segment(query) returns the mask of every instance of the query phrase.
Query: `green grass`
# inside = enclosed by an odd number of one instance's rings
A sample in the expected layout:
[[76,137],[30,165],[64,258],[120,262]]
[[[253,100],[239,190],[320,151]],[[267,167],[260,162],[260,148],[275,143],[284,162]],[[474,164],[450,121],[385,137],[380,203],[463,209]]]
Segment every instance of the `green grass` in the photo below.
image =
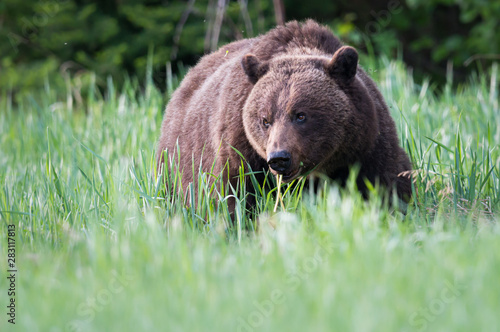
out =
[[[220,183],[201,185],[197,201],[186,207],[180,194],[164,192],[154,173],[154,149],[166,100],[150,83],[142,92],[135,80],[125,81],[123,90],[117,92],[110,79],[106,96],[101,96],[92,81],[80,84],[76,78],[67,84],[70,91],[55,91],[49,87],[13,104],[6,93],[0,98],[0,264],[3,276],[7,270],[7,225],[16,224],[17,308],[16,326],[7,323],[7,278],[0,278],[1,330],[38,331],[460,331],[500,331],[500,227],[500,163],[499,86],[497,65],[454,89],[451,79],[439,95],[428,81],[418,86],[400,62],[382,61],[367,67],[381,88],[397,124],[402,144],[413,160],[416,195],[405,216],[383,204],[376,192],[367,202],[350,186],[344,190],[326,183],[318,193],[289,188],[284,197],[285,211],[273,212],[275,195],[267,189],[257,193],[256,213],[244,213],[246,194],[242,188],[221,188]],[[231,224],[227,206],[227,196],[237,195],[236,222]],[[169,76],[169,92],[178,84]],[[176,182],[175,168],[167,181]],[[200,175],[206,181],[213,175]]]

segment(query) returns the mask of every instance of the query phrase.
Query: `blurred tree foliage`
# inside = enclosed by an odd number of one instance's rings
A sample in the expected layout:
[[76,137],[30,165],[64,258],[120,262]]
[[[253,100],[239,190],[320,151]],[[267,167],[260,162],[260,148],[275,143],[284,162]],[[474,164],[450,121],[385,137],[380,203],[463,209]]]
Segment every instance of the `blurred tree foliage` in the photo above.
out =
[[[155,83],[165,87],[165,69],[167,61],[181,62],[192,65],[205,53],[209,52],[218,45],[242,38],[251,37],[256,33],[266,31],[274,25],[274,13],[271,2],[266,0],[251,1],[247,6],[245,0],[227,2],[222,0],[223,18],[218,27],[216,21],[221,0],[176,1],[138,0],[97,1],[81,0],[3,0],[0,4],[0,90],[11,89],[16,92],[42,86],[48,74],[61,71],[63,77],[68,73],[85,76],[94,71],[100,84],[104,85],[109,74],[119,82],[126,74],[144,76],[147,68],[148,54],[153,54],[152,61]],[[61,77],[52,84],[65,85]]]
[[[127,75],[145,76],[149,53],[155,81],[159,87],[166,88],[166,63],[172,61],[176,72],[178,63],[193,65],[204,54],[229,41],[254,36],[269,30],[283,14],[286,20],[312,18],[329,25],[346,42],[370,54],[399,55],[420,74],[439,80],[445,77],[447,64],[453,64],[455,75],[460,78],[477,65],[500,58],[500,36],[499,32],[500,1],[456,0],[373,0],[306,1],[296,0],[162,0],[117,0],[113,1],[65,0],[3,0],[0,4],[0,91],[19,92],[42,86],[49,76],[52,84],[65,85],[64,78],[89,77],[89,72],[96,72],[99,85],[104,86],[107,77],[112,76],[118,83]],[[476,65],[463,66],[466,61]],[[281,5],[285,12],[278,15]],[[59,71],[64,75],[53,75]]]
[[287,15],[299,19],[310,17],[314,18],[333,27],[346,43],[354,45],[370,54],[385,54],[392,57],[399,56],[414,69],[414,73],[421,78],[431,76],[435,81],[443,83],[446,79],[447,67],[451,65],[456,79],[463,80],[472,69],[491,64],[491,60],[500,60],[500,20],[500,1],[486,0],[346,0],[331,2],[286,0]]

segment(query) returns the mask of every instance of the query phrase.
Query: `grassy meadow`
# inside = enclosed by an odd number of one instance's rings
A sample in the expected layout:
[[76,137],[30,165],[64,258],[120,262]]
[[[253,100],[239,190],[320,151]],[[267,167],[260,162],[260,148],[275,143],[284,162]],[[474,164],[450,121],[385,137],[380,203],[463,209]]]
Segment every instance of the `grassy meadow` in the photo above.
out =
[[[387,206],[375,190],[366,202],[350,184],[345,190],[326,182],[317,193],[283,185],[283,202],[274,213],[276,194],[266,189],[257,192],[255,213],[245,213],[245,201],[248,197],[243,188],[223,188],[206,180],[213,175],[201,174],[198,200],[186,205],[179,193],[166,193],[161,186],[163,180],[178,186],[178,170],[174,169],[168,179],[155,179],[155,146],[167,97],[179,83],[175,77],[168,76],[168,90],[164,95],[154,88],[149,77],[142,89],[136,79],[127,80],[118,91],[108,79],[106,95],[101,95],[92,76],[89,80],[68,79],[67,91],[54,91],[47,81],[46,88],[13,102],[7,93],[0,96],[0,264],[3,276],[0,280],[0,331],[386,331],[500,331],[500,123],[498,65],[494,65],[462,84],[454,85],[452,76],[440,91],[430,82],[415,84],[410,72],[398,61],[364,59],[364,67],[379,85],[397,125],[400,141],[414,163],[415,196],[404,214]],[[8,225],[16,226],[16,325],[8,323],[7,311],[9,282],[7,278]],[[235,223],[231,223],[227,207],[228,197],[237,197]],[[252,174],[241,173],[245,181],[252,181]]]

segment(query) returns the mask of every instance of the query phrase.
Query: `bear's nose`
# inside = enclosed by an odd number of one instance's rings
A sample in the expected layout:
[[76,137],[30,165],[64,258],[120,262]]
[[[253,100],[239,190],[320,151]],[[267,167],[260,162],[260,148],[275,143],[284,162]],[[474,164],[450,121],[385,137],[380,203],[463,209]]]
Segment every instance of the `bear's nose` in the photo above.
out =
[[267,161],[270,168],[277,172],[282,174],[284,173],[290,168],[291,164],[291,155],[287,151],[281,150],[283,151],[272,152],[269,154],[268,159]]

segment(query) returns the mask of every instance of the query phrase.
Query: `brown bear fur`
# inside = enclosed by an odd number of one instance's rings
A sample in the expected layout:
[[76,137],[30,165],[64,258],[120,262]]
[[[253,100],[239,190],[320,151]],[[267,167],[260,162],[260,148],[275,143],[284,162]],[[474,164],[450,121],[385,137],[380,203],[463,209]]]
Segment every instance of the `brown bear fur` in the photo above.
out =
[[213,173],[219,172],[228,161],[229,179],[236,179],[242,161],[234,149],[239,150],[254,171],[268,170],[267,160],[272,152],[287,151],[290,155],[290,168],[283,174],[286,182],[312,170],[323,173],[344,183],[349,173],[349,167],[355,164],[360,166],[358,188],[366,194],[365,179],[391,189],[396,188],[398,196],[407,200],[412,195],[410,178],[399,174],[411,169],[410,160],[399,146],[395,125],[381,94],[374,83],[362,69],[357,66],[358,54],[353,48],[342,45],[329,29],[310,20],[303,23],[293,21],[278,27],[259,37],[233,42],[202,58],[198,64],[190,70],[172,97],[165,111],[157,153],[159,166],[163,165],[163,150],[174,151],[178,143],[181,156],[180,165],[183,170],[183,187],[193,180],[192,169],[197,170],[201,160],[203,171],[211,171],[212,164],[216,165]]

